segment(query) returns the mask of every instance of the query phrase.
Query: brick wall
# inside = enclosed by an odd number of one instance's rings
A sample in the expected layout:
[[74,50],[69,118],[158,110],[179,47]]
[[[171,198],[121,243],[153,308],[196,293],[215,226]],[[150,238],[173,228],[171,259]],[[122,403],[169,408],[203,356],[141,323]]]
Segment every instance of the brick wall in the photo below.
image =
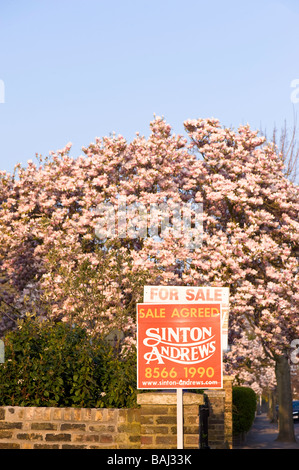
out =
[[[0,449],[18,448],[23,449],[42,449],[51,448],[66,449],[71,448],[94,449],[98,448],[125,449],[175,449],[177,440],[176,415],[176,393],[152,392],[138,394],[139,409],[101,409],[33,407],[14,407],[6,406],[0,407]],[[225,378],[224,389],[206,392],[209,400],[210,411],[209,424],[209,444],[211,448],[232,448],[231,380]],[[199,407],[203,402],[203,396],[198,394],[184,393],[184,449],[199,448]]]
[[0,448],[43,449],[49,448],[62,449],[76,448],[81,449],[110,448],[124,448],[137,447],[140,440],[140,435],[139,409],[96,409],[32,407],[11,407],[7,406],[0,408]]

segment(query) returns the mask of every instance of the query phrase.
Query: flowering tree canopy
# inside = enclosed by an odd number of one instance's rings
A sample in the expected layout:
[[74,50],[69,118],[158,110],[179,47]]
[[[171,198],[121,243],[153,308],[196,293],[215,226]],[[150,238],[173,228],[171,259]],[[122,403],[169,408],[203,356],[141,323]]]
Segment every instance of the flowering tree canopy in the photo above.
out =
[[[221,127],[217,119],[188,120],[184,123],[188,138],[173,134],[170,126],[162,118],[156,117],[151,124],[149,138],[138,135],[129,144],[122,135],[98,138],[83,151],[85,155],[74,158],[70,156],[71,144],[36,163],[29,161],[26,169],[18,166],[14,175],[1,172],[0,201],[0,243],[1,277],[9,283],[10,291],[1,293],[5,306],[1,325],[2,331],[11,326],[13,319],[28,312],[82,324],[92,333],[105,335],[114,327],[124,330],[127,344],[134,344],[136,327],[135,319],[136,301],[142,301],[143,284],[230,286],[230,317],[229,340],[232,347],[227,356],[228,370],[251,382],[256,362],[266,364],[264,377],[270,377],[268,367],[277,362],[277,358],[288,354],[291,340],[299,337],[298,300],[298,188],[283,175],[282,161],[275,147],[247,126],[241,126],[237,131]],[[203,204],[203,232],[201,245],[190,248],[183,235],[177,238],[172,231],[165,232],[163,237],[119,235],[117,229],[114,237],[99,238],[95,233],[102,216],[96,208],[106,203],[118,208],[122,197],[131,205],[146,207],[157,204]],[[126,212],[127,220],[137,215]]]

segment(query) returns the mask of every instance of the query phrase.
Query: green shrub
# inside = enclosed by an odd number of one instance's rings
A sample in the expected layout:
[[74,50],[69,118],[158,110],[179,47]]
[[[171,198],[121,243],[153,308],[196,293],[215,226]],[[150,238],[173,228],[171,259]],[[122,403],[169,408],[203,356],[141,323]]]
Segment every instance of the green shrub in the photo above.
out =
[[238,386],[239,387],[233,387],[232,399],[233,401],[233,434],[238,435],[249,431],[253,423],[255,415],[256,407],[256,394],[251,388]]
[[71,326],[65,323],[42,322],[29,318],[20,324],[18,329],[10,333],[4,338],[5,348],[5,363],[0,365],[0,405],[20,406],[97,407],[125,407],[134,406],[136,399],[136,359],[133,353],[124,358],[104,342],[91,340],[82,328]]
[[101,398],[99,401],[98,406],[103,407],[128,408],[137,406],[137,379],[136,374],[137,364],[136,351],[126,355],[125,360],[120,360],[113,349],[108,347],[102,347],[100,353],[96,359],[98,379],[98,381],[101,385]]

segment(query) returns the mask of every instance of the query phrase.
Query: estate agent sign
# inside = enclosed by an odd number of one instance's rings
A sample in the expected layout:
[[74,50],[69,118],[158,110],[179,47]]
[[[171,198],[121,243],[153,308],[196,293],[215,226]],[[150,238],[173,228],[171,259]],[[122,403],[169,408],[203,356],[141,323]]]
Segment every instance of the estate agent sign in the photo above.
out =
[[185,304],[145,303],[137,305],[138,366],[137,371],[139,389],[166,389],[191,388],[195,389],[222,388],[222,361],[221,304],[216,302],[204,303],[197,302]]
[[137,389],[176,389],[177,399],[177,449],[183,449],[183,389],[215,389],[223,387],[222,374],[222,352],[227,349],[228,318],[229,310],[229,289],[224,287],[144,286],[144,303],[137,304]]

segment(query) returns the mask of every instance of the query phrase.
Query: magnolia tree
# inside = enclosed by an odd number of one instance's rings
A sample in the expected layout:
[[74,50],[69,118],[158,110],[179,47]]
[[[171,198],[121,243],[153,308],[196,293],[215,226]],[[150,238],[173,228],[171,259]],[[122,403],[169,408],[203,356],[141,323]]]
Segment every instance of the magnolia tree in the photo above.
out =
[[[282,163],[275,147],[247,126],[238,129],[222,128],[216,119],[189,120],[185,122],[187,138],[173,134],[169,125],[162,118],[155,118],[150,125],[151,132],[148,138],[138,135],[129,143],[120,135],[99,139],[83,150],[85,155],[74,159],[70,155],[70,145],[35,164],[29,161],[26,168],[18,167],[16,176],[1,173],[0,244],[2,278],[10,283],[11,291],[1,295],[6,307],[2,322],[3,330],[11,325],[15,318],[28,312],[82,324],[93,334],[105,336],[112,329],[121,329],[125,334],[125,346],[134,345],[136,329],[136,301],[142,301],[143,284],[230,286],[230,310],[229,341],[232,347],[226,356],[227,371],[256,389],[272,385],[276,376],[280,408],[280,439],[295,439],[292,423],[289,366],[290,343],[299,336],[299,322],[297,313],[298,287],[298,188],[284,177]],[[203,207],[201,218],[203,229],[195,222],[199,207]],[[160,209],[166,206],[168,216]]]
[[[240,128],[237,135],[228,129],[221,129],[217,121],[211,122],[209,127],[205,121],[187,121],[186,126],[194,146],[202,156],[207,176],[202,186],[202,190],[214,206],[215,219],[211,224],[228,238],[219,251],[223,253],[225,245],[230,252],[227,260],[222,256],[222,264],[218,265],[222,277],[226,271],[230,276],[221,279],[231,285],[231,332],[234,337],[232,352],[238,356],[238,346],[241,342],[248,352],[248,358],[251,363],[264,356],[275,363],[275,368],[280,409],[279,438],[295,440],[292,422],[290,375],[288,359],[291,341],[298,336],[299,327],[298,313],[298,189],[283,176],[283,167],[273,145],[260,145],[265,142],[255,133],[251,132],[248,126]],[[260,343],[263,354],[256,354],[256,349],[245,343],[246,331]]]

